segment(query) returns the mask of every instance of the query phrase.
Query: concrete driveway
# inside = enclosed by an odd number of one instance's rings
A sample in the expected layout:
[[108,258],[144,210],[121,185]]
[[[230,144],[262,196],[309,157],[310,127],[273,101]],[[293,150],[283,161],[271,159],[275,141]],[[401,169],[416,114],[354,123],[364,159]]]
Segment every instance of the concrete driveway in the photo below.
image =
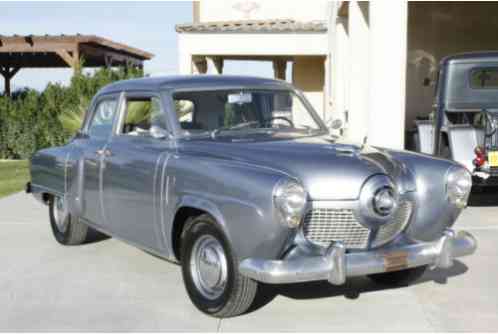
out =
[[47,208],[37,202],[30,196],[20,193],[0,200],[0,327],[1,331],[259,331],[498,331],[498,207],[470,207],[457,222],[457,228],[464,228],[474,233],[479,242],[478,254],[459,260],[451,270],[429,272],[413,286],[401,288],[383,289],[364,278],[352,279],[345,287],[334,287],[325,283],[299,284],[275,287],[265,286],[252,312],[242,316],[221,321],[204,315],[193,307],[184,290],[179,267],[113,239],[101,240],[81,246],[63,247],[56,243],[51,234],[47,216]]

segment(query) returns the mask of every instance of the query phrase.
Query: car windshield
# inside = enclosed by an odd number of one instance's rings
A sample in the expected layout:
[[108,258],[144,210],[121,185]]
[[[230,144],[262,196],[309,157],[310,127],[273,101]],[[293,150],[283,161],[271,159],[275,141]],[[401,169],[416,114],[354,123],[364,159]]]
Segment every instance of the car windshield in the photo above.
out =
[[198,134],[209,134],[214,137],[227,134],[235,135],[251,133],[286,132],[292,133],[299,132],[306,135],[315,133],[326,128],[313,110],[307,106],[300,96],[290,90],[215,90],[213,91],[178,92],[174,96],[176,112],[180,125],[187,135]]

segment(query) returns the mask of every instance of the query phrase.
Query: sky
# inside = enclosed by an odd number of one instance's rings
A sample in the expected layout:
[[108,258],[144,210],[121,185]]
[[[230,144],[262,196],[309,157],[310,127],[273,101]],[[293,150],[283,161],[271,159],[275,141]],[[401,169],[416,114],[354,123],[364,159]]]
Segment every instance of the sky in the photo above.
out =
[[[89,34],[96,35],[129,45],[152,53],[156,56],[150,61],[146,61],[144,67],[146,73],[153,75],[177,74],[177,35],[175,31],[175,24],[192,22],[192,2],[188,1],[168,2],[143,2],[0,2],[0,35],[59,34]],[[72,73],[71,69],[21,69],[11,81],[13,90],[25,87],[41,90],[50,82],[60,82],[67,85]],[[226,62],[224,69],[225,73],[236,74],[258,74],[266,76],[273,74],[271,63],[252,64],[237,62]],[[0,80],[0,90],[3,91],[3,80]]]

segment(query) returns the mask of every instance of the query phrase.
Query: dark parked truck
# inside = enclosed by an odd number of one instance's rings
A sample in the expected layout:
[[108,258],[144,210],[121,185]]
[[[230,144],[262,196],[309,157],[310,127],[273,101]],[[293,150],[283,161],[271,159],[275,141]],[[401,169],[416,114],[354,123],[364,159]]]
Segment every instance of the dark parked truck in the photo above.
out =
[[57,241],[65,245],[82,243],[92,228],[181,264],[185,287],[193,303],[202,311],[217,317],[229,317],[245,312],[254,300],[259,282],[275,284],[324,280],[340,286],[350,277],[368,275],[372,280],[385,284],[405,284],[419,278],[427,268],[450,268],[454,258],[472,254],[476,248],[476,240],[466,231],[456,232],[450,228],[466,205],[471,185],[471,174],[462,166],[452,161],[409,152],[395,151],[347,143],[332,136],[304,96],[286,82],[259,78],[230,76],[197,76],[140,79],[115,83],[103,88],[95,97],[80,132],[65,146],[40,150],[31,160],[31,192],[48,205],[52,231]]
[[481,186],[498,185],[498,52],[475,52],[448,56],[441,61],[437,83],[433,116],[431,120],[425,121],[417,121],[417,127],[416,142],[418,151],[455,160],[465,166],[472,174],[474,185]]

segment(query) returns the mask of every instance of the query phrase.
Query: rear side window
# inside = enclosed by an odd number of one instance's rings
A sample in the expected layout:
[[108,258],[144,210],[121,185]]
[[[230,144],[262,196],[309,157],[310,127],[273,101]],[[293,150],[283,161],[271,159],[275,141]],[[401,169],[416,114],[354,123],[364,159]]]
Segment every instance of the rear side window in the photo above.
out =
[[106,99],[100,101],[97,105],[90,124],[88,129],[88,133],[90,137],[101,138],[107,138],[111,134],[114,120],[117,108],[117,99]]
[[471,71],[471,79],[470,77],[471,88],[478,89],[494,88],[498,88],[498,67],[487,67],[483,68],[476,68]]

